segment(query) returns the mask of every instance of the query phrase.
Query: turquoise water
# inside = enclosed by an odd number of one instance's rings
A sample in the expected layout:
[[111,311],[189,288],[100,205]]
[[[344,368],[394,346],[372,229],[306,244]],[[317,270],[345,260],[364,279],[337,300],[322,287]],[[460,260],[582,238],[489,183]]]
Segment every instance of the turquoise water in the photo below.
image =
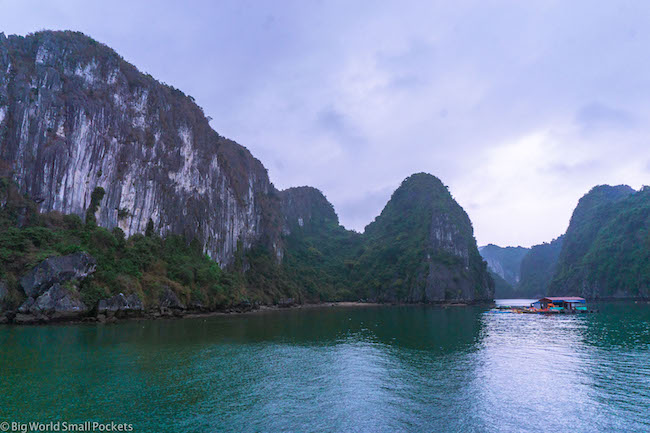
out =
[[650,431],[650,304],[614,303],[598,305],[601,313],[573,316],[494,314],[482,307],[389,307],[323,308],[181,320],[124,322],[116,325],[78,325],[35,327],[0,327],[0,421],[133,422],[134,431],[151,432],[267,431],[450,432],[575,432]]

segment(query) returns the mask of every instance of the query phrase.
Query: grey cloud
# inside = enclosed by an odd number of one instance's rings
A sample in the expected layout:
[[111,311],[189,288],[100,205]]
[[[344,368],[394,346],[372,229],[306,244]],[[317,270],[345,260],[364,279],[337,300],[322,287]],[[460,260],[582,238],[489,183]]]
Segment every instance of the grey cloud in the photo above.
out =
[[592,102],[581,107],[576,114],[576,122],[586,130],[591,130],[603,127],[621,127],[628,128],[636,125],[636,120],[633,114],[625,110],[613,108],[604,104],[596,102]]
[[352,200],[343,203],[338,206],[336,210],[342,214],[350,215],[354,216],[349,221],[353,227],[360,231],[376,217],[380,214],[395,188],[400,185],[396,185],[393,187],[387,187],[377,190],[367,192],[363,195]]
[[316,121],[318,127],[324,131],[333,132],[339,135],[347,135],[348,126],[346,124],[347,122],[343,114],[332,107],[327,107],[318,113]]
[[[645,139],[650,133],[647,104],[650,99],[650,58],[645,54],[650,43],[650,2],[553,2],[534,0],[524,2],[446,1],[317,1],[285,0],[270,2],[238,0],[180,2],[161,0],[155,6],[143,1],[24,0],[19,2],[1,2],[0,29],[6,33],[26,34],[43,28],[79,30],[114,48],[133,64],[196,98],[219,133],[245,145],[268,167],[272,182],[281,188],[307,184],[319,187],[331,199],[345,226],[360,230],[376,216],[401,180],[413,172],[427,171],[441,178],[470,212],[479,242],[504,244],[539,243],[558,235],[556,227],[565,227],[575,202],[590,186],[599,183],[628,183],[637,188],[648,171],[642,162],[648,157]],[[527,144],[526,137],[544,136],[551,130],[554,143]],[[530,187],[541,189],[531,201]],[[530,159],[522,149],[537,153]]]
[[564,176],[583,176],[592,172],[596,172],[604,166],[600,161],[592,160],[586,160],[575,163],[557,162],[550,165],[547,169],[549,173]]

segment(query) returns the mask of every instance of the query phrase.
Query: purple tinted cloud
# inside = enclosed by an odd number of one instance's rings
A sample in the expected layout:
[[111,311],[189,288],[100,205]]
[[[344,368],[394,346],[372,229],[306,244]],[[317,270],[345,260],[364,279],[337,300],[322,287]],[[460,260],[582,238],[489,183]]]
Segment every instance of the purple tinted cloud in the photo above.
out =
[[362,230],[379,212],[401,180],[413,172],[426,171],[439,176],[471,216],[479,243],[529,245],[552,239],[564,231],[577,199],[596,183],[629,184],[636,188],[647,182],[648,102],[650,94],[650,28],[646,24],[650,2],[460,1],[357,2],[339,1],[237,1],[145,2],[117,0],[109,3],[72,0],[0,2],[0,31],[23,34],[45,28],[79,30],[108,45],[144,71],[196,97],[218,132],[247,146],[268,168],[273,182],[280,188],[309,184],[326,192],[347,227]]

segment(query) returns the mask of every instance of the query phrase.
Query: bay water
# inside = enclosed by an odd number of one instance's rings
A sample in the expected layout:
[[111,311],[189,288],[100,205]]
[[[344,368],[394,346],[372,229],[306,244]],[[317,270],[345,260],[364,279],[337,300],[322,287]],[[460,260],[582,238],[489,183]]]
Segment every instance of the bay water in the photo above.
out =
[[176,320],[130,321],[112,325],[80,324],[23,327],[0,326],[0,422],[76,422],[129,423],[135,432],[276,432],[388,432],[411,431],[434,432],[650,432],[650,304],[623,302],[591,305],[600,312],[592,314],[547,316],[497,313],[486,307],[376,306],[311,308]]

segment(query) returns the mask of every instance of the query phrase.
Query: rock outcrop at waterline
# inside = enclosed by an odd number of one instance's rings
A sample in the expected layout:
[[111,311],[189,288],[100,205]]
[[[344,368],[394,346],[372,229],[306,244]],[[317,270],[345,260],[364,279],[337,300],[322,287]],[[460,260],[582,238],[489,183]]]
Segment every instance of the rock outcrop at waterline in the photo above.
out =
[[85,253],[81,252],[65,256],[53,257],[46,259],[24,275],[20,280],[20,284],[27,297],[37,297],[43,293],[43,291],[54,285],[73,280],[80,280],[85,278],[94,272],[96,268],[96,263],[95,259]]
[[82,216],[90,203],[92,191],[99,186],[107,192],[97,216],[97,223],[106,228],[120,227],[127,236],[144,232],[150,220],[156,232],[164,235],[172,233],[199,238],[210,256],[223,265],[231,262],[239,242],[245,249],[262,240],[280,255],[279,232],[274,226],[277,210],[274,200],[275,191],[262,164],[245,148],[220,136],[212,130],[201,108],[194,103],[192,98],[141,73],[109,48],[79,33],[42,31],[25,37],[0,35],[0,159],[10,164],[21,191],[36,200],[41,212],[54,211]]
[[24,275],[20,282],[26,298],[14,318],[14,322],[21,323],[45,322],[50,320],[73,319],[84,315],[91,309],[80,299],[79,288],[79,283],[93,273],[96,268],[96,262],[94,258],[85,253],[75,253],[70,255],[48,258]]

